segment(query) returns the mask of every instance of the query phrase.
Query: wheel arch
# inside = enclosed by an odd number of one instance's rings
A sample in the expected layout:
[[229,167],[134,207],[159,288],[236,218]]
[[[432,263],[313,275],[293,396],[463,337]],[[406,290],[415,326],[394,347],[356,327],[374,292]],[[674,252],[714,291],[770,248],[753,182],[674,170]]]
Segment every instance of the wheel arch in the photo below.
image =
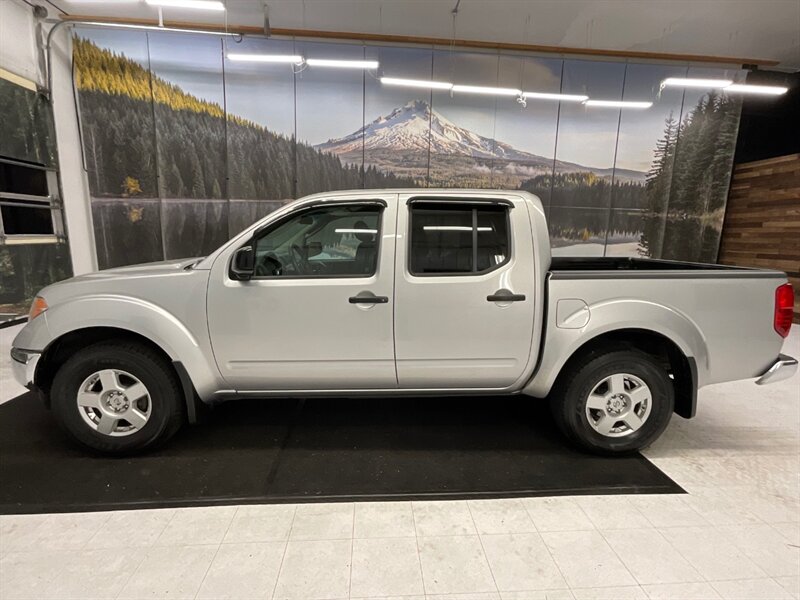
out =
[[49,408],[49,391],[57,371],[77,350],[102,342],[120,341],[137,343],[150,349],[163,359],[170,366],[178,381],[182,394],[187,416],[190,423],[196,422],[201,409],[199,398],[192,382],[183,364],[175,359],[160,345],[145,335],[129,329],[112,326],[91,326],[71,330],[54,339],[43,351],[37,365],[34,380],[36,386],[41,392]]
[[642,351],[656,358],[670,374],[675,394],[675,413],[685,418],[692,418],[696,412],[698,381],[698,372],[696,359],[690,355],[671,337],[657,330],[640,327],[629,327],[597,332],[592,336],[584,340],[570,353],[552,376],[545,388],[541,386],[536,391],[530,383],[525,391],[534,395],[545,395],[558,385],[561,379],[570,372],[574,365],[589,355],[600,351],[607,352],[622,349]]

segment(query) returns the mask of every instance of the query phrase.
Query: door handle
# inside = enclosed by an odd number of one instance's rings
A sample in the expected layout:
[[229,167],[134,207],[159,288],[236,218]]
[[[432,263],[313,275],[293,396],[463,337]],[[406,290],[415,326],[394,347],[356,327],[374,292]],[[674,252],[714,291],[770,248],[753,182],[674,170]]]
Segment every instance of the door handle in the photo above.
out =
[[487,296],[487,301],[492,302],[510,302],[525,301],[527,297],[523,294],[514,294],[506,290],[499,290],[494,294]]
[[363,303],[368,304],[379,304],[388,303],[388,296],[353,296],[348,299],[349,303],[354,304],[359,304]]

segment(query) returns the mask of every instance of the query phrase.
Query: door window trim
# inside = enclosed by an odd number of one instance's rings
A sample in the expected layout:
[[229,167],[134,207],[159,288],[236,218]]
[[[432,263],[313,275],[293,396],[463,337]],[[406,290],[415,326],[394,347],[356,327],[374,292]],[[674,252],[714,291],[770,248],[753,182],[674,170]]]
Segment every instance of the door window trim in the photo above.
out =
[[[416,278],[443,277],[471,277],[485,275],[501,268],[510,262],[513,252],[513,239],[510,216],[510,210],[515,206],[510,201],[502,199],[467,199],[463,201],[459,198],[414,197],[407,201],[407,234],[406,257],[406,270],[409,275]],[[411,266],[413,227],[413,204],[428,204],[447,205],[452,204],[456,208],[463,208],[467,206],[472,212],[472,223],[473,269],[477,264],[477,211],[480,206],[499,206],[504,209],[508,246],[508,253],[502,262],[480,271],[458,272],[417,273],[412,270]]]
[[[324,207],[351,206],[372,206],[378,208],[378,218],[376,238],[376,255],[375,270],[368,274],[313,275],[274,275],[258,276],[254,274],[249,281],[313,280],[364,279],[374,277],[378,274],[380,262],[382,243],[383,219],[387,203],[381,199],[355,200],[351,201],[334,199],[328,201],[322,200],[304,205],[284,215],[275,221],[264,225],[255,230],[249,240],[236,249],[250,245],[255,253],[258,239],[296,217],[306,212]],[[228,277],[230,277],[231,263],[237,251],[233,251],[229,260],[228,271]]]

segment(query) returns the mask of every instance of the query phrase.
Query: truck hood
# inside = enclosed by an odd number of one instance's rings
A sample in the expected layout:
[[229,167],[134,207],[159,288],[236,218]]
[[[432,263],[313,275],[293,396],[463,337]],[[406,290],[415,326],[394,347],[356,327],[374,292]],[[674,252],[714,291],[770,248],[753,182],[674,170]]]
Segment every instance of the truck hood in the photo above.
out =
[[102,280],[157,275],[167,274],[173,272],[179,272],[202,259],[196,257],[140,264],[103,270],[82,275],[68,279],[65,283],[87,280],[97,281]]
[[175,277],[189,277],[196,276],[207,277],[208,271],[199,272],[188,268],[200,259],[192,258],[142,264],[105,270],[81,275],[48,286],[39,293],[50,304],[78,296],[90,294],[118,294],[145,297],[149,295],[158,287],[163,289]]

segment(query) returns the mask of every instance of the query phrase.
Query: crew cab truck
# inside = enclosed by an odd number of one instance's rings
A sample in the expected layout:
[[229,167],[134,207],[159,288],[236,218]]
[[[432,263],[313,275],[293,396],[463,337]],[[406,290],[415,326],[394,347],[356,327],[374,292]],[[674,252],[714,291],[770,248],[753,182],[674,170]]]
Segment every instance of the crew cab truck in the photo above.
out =
[[791,325],[793,293],[784,272],[633,258],[552,258],[545,215],[538,198],[522,191],[405,189],[344,191],[314,195],[290,203],[256,223],[207,257],[112,269],[80,276],[45,288],[34,301],[29,321],[16,337],[11,352],[17,380],[40,393],[72,438],[92,449],[109,453],[132,453],[166,441],[185,421],[194,422],[203,407],[234,398],[299,396],[520,394],[549,399],[557,424],[570,440],[591,451],[609,454],[629,453],[648,445],[664,431],[674,411],[687,419],[695,414],[698,388],[719,382],[756,377],[761,384],[788,378],[797,368],[797,361],[779,353]]

